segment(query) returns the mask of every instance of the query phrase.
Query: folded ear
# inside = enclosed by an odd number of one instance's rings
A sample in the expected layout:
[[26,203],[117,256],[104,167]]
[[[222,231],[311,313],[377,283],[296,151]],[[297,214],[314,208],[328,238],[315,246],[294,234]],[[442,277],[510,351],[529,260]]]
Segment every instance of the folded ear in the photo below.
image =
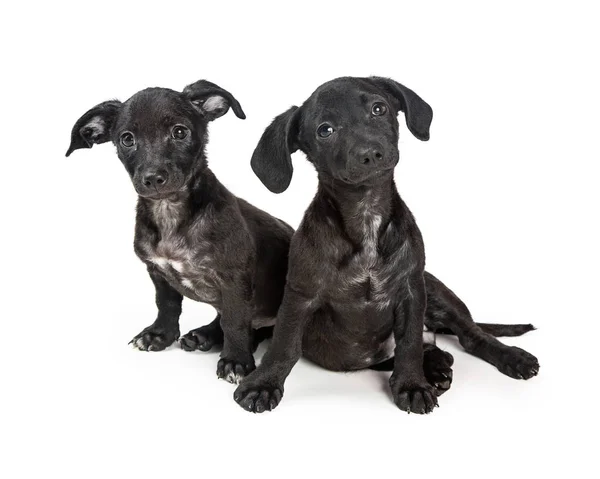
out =
[[293,170],[291,154],[297,150],[298,124],[298,107],[294,106],[276,117],[264,132],[252,156],[251,165],[254,172],[265,186],[274,193],[281,193],[287,189],[291,181]]
[[204,114],[208,121],[214,120],[226,114],[231,106],[236,116],[241,119],[247,118],[239,102],[229,92],[214,84],[205,80],[200,80],[185,87],[182,93],[188,97],[194,106]]
[[409,129],[415,137],[423,141],[427,141],[430,137],[429,130],[432,120],[433,115],[432,108],[412,90],[393,80],[380,77],[371,77],[366,79],[376,85],[391,98],[397,112],[402,110],[405,114],[406,122]]
[[82,148],[91,148],[94,144],[98,144],[106,142],[110,140],[112,129],[122,103],[116,100],[112,100],[101,103],[88,111],[77,121],[72,129],[70,146],[66,153],[67,158],[73,151]]

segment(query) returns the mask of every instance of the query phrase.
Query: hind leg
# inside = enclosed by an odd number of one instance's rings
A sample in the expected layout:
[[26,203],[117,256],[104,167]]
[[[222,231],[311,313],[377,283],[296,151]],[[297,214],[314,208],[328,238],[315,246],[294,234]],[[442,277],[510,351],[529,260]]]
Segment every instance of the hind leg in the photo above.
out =
[[423,367],[426,379],[435,389],[437,397],[449,390],[451,385],[453,374],[452,368],[453,362],[453,356],[449,353],[440,349],[436,345],[426,343],[424,346]]
[[[182,349],[186,351],[193,351],[197,350],[204,351],[208,351],[214,347],[223,347],[224,335],[220,323],[220,313],[216,318],[209,324],[190,331],[179,339],[179,343]],[[261,342],[271,337],[273,332],[273,326],[256,329],[253,333],[253,349],[255,351]]]
[[223,345],[224,338],[223,331],[220,324],[220,314],[218,314],[216,318],[209,324],[190,331],[179,339],[179,341],[181,348],[187,351],[195,351],[193,350],[208,351],[214,347],[219,347]]
[[[451,386],[453,375],[452,367],[454,359],[450,353],[442,350],[433,344],[423,343],[423,368],[425,377],[428,383],[434,387],[437,396],[439,396],[448,390]],[[393,370],[394,364],[394,356],[380,363],[369,366],[369,369],[380,371],[389,371]]]
[[457,336],[460,343],[466,351],[488,362],[496,367],[503,373],[515,379],[528,379],[536,375],[539,370],[538,358],[519,348],[506,345],[502,343],[475,323],[467,307],[455,294],[436,278],[427,272],[425,278],[427,293],[427,307],[425,319],[425,325],[433,331],[444,328],[450,329]]

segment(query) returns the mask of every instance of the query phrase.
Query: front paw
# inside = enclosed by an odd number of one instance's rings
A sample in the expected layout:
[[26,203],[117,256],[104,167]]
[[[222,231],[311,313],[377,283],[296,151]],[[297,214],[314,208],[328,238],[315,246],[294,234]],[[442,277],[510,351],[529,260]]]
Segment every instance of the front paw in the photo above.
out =
[[238,384],[246,376],[255,369],[255,364],[253,360],[248,362],[240,362],[233,359],[221,358],[218,363],[217,368],[217,377],[233,384]]
[[428,384],[425,380],[417,382],[408,382],[399,379],[393,374],[390,379],[390,384],[393,398],[395,403],[400,409],[409,413],[426,414],[430,413],[438,404],[435,388]]
[[179,336],[179,329],[156,325],[154,324],[146,328],[132,339],[129,343],[135,349],[143,351],[159,351],[163,350],[172,344]]
[[270,411],[277,407],[283,396],[283,386],[266,382],[244,381],[238,387],[234,393],[234,400],[244,409],[250,412],[259,413],[266,411]]

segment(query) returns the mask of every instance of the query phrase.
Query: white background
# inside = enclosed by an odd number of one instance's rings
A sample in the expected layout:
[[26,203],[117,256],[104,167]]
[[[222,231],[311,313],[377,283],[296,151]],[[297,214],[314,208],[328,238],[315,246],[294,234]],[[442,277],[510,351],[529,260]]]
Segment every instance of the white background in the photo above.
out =
[[[598,16],[590,2],[452,2],[357,2],[231,3],[218,10],[215,2],[112,3],[104,2],[14,2],[4,5],[0,28],[2,56],[1,92],[1,312],[0,475],[5,478],[38,477],[80,478],[185,476],[266,477],[520,477],[567,473],[590,478],[592,455],[597,453],[598,329],[598,161]],[[248,161],[261,133],[274,116],[305,99],[319,84],[341,75],[389,75],[413,89],[434,107],[431,140],[425,144],[412,137],[402,122],[397,184],[423,231],[430,269],[464,299],[479,322],[534,323],[539,330],[507,341],[539,356],[540,375],[528,382],[512,380],[465,352],[450,338],[438,342],[455,356],[454,384],[430,416],[407,415],[394,407],[387,389],[387,373],[368,371],[350,374],[331,373],[301,360],[287,381],[284,400],[275,412],[252,416],[232,401],[233,386],[215,378],[218,353],[187,353],[175,347],[157,354],[130,350],[128,340],[155,319],[152,284],[132,248],[136,194],[110,143],[64,157],[73,123],[91,106],[111,98],[125,99],[146,86],[178,88],[205,77],[234,93],[249,117],[243,122],[230,113],[212,124],[208,152],[211,168],[231,191],[296,226],[316,189],[316,175],[301,153],[294,155],[295,175],[289,190],[278,197],[268,192],[252,173]],[[212,308],[185,300],[181,333],[213,320]]]

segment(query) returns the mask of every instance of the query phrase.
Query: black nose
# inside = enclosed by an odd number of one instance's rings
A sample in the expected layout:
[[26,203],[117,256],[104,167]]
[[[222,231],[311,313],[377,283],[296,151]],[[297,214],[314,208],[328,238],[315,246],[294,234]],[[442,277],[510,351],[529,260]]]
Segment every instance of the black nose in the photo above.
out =
[[149,173],[144,176],[142,181],[144,186],[147,188],[153,188],[159,190],[167,184],[168,180],[168,174],[164,171],[160,171],[162,172]]
[[358,161],[364,165],[373,167],[380,166],[384,163],[384,156],[378,148],[372,147],[365,147],[367,148],[362,148],[357,152],[358,156]]

